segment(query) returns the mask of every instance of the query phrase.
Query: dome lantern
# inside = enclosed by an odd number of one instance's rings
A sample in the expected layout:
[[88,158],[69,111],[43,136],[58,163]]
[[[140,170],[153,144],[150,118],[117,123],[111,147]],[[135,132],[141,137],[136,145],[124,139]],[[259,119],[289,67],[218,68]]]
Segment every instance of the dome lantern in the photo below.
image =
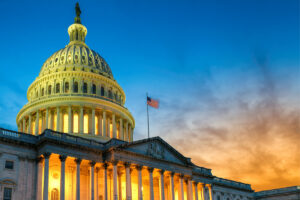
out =
[[76,16],[74,22],[68,29],[68,33],[70,37],[70,44],[77,43],[83,43],[84,45],[86,35],[87,33],[87,28],[83,25],[81,24],[81,20],[80,16],[81,12],[78,1],[75,8],[76,14]]

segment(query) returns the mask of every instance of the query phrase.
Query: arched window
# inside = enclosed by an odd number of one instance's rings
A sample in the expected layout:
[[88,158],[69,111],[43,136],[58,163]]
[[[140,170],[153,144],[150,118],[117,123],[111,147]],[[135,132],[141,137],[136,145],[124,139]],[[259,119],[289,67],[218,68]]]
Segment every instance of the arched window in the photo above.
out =
[[73,91],[74,93],[78,93],[78,82],[74,82],[74,86],[72,87],[74,87]]
[[87,83],[84,83],[83,88],[83,93],[87,93]]
[[59,193],[58,189],[54,188],[53,190],[52,188],[51,195],[51,200],[59,200]]
[[74,133],[78,133],[79,127],[79,118],[77,113],[76,112],[73,116],[73,131]]
[[92,93],[95,94],[96,94],[96,85],[94,83],[92,86]]
[[60,93],[60,84],[58,82],[56,85],[56,93]]
[[104,96],[104,91],[105,91],[103,86],[101,86],[101,96]]
[[50,84],[48,87],[48,95],[52,94],[51,93],[52,88]]
[[68,93],[69,91],[69,82],[66,82],[65,85],[65,93]]
[[42,88],[41,96],[44,96],[44,88]]
[[108,96],[111,100],[112,98],[112,91],[110,89],[108,92]]

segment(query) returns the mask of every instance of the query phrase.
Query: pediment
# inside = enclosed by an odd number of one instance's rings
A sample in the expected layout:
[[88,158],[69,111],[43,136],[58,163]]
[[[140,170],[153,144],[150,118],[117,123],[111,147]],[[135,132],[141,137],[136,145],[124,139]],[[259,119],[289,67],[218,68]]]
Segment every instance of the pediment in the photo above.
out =
[[123,150],[143,155],[144,156],[148,156],[153,158],[171,162],[184,165],[191,164],[190,159],[185,157],[176,150],[171,146],[159,137],[153,137],[155,138],[151,138],[137,141],[129,143],[126,144],[121,147]]

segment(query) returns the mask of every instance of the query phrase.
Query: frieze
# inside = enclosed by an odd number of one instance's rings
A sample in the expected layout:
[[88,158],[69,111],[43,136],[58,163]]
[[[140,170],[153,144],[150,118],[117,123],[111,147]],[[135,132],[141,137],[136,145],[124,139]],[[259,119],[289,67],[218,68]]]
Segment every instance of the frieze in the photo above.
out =
[[154,158],[163,159],[165,158],[164,152],[164,148],[163,148],[155,142],[152,142],[148,144],[147,155],[154,157]]

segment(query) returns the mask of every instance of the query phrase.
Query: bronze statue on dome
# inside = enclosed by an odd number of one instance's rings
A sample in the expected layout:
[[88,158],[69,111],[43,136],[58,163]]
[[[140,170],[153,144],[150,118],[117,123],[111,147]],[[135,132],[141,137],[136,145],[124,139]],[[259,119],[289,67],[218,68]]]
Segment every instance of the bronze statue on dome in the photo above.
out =
[[79,5],[79,4],[77,1],[75,8],[76,15],[75,19],[75,23],[77,23],[81,24],[81,17],[80,19],[81,11]]

